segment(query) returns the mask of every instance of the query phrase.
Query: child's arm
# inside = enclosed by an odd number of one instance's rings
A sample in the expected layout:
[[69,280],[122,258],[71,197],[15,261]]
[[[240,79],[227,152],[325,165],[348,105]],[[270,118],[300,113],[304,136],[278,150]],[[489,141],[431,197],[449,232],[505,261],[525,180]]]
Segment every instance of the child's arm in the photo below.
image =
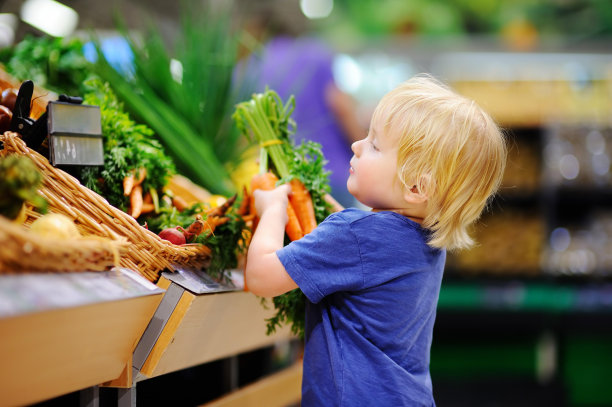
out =
[[256,209],[260,219],[258,225],[249,245],[245,272],[247,285],[250,291],[259,296],[266,297],[274,297],[298,287],[286,271],[275,252],[283,247],[284,242],[285,226],[287,222],[287,215],[288,195],[290,191],[289,185],[282,185],[271,191],[255,190],[254,195]]

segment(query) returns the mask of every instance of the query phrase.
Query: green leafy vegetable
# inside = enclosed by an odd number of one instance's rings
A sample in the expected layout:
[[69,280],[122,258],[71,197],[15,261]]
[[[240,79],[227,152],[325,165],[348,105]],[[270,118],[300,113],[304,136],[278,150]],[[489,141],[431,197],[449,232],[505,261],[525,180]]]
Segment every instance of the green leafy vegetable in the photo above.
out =
[[232,76],[237,56],[237,36],[232,33],[228,14],[216,13],[193,4],[183,11],[181,28],[173,52],[168,50],[158,29],[152,25],[141,42],[137,42],[122,28],[123,37],[127,40],[134,55],[134,69],[130,76],[119,74],[106,60],[98,45],[97,72],[110,83],[133,115],[155,130],[166,150],[174,159],[178,171],[215,194],[230,196],[236,191],[231,181],[229,169],[237,166],[245,146],[240,143],[240,135],[231,122],[232,98]]
[[47,204],[43,197],[39,195],[37,191],[42,182],[43,177],[36,166],[29,157],[12,155],[0,158],[0,214],[12,220],[17,217],[24,202],[28,201],[40,209],[45,210]]
[[[326,163],[320,144],[312,141],[304,141],[298,145],[293,145],[293,158],[290,165],[290,174],[288,178],[294,177],[299,179],[305,186],[311,195],[315,211],[315,215],[318,223],[324,220],[332,212],[330,206],[325,200],[325,195],[329,194],[331,190],[329,183],[329,171],[323,169]],[[281,178],[281,182],[287,181]]]
[[154,132],[145,125],[134,122],[124,110],[123,105],[118,99],[108,84],[98,79],[90,79],[86,85],[88,92],[84,98],[84,103],[100,106],[102,129],[104,144],[104,159],[105,163],[103,167],[84,167],[80,177],[84,185],[106,198],[111,205],[125,211],[129,203],[129,197],[124,195],[123,180],[132,169],[145,168],[147,173],[143,183],[143,190],[148,191],[152,190],[161,192],[168,182],[169,177],[175,173],[174,163],[165,153],[159,142],[153,138]]
[[[246,247],[243,234],[246,227],[245,220],[234,210],[240,206],[240,201],[237,200],[229,211],[224,215],[230,218],[228,222],[218,226],[212,234],[201,234],[193,242],[204,244],[212,250],[211,262],[206,271],[210,275],[215,278],[222,279],[226,277],[224,271],[237,267],[238,257],[246,251]],[[206,220],[207,207],[201,203],[196,203],[182,211],[178,211],[175,207],[165,205],[160,209],[160,213],[154,217],[147,219],[148,229],[158,234],[163,229],[179,226],[185,229],[194,221],[196,215],[200,214]]]
[[[304,338],[305,318],[305,312],[306,298],[300,289],[296,289],[287,293],[273,298],[272,301],[276,311],[274,316],[266,320],[267,324],[267,335],[273,334],[279,328],[286,324],[291,323],[291,332],[302,339]],[[262,299],[262,304],[265,304],[265,299]]]
[[246,252],[247,248],[244,238],[244,232],[246,228],[246,223],[241,216],[232,211],[227,214],[231,219],[224,224],[217,227],[214,233],[201,239],[202,243],[211,248],[212,252],[211,262],[207,270],[207,274],[218,277],[222,275],[223,271],[238,267],[238,256]]
[[82,95],[82,85],[89,77],[93,76],[91,65],[83,55],[83,43],[77,38],[56,38],[45,36],[36,37],[32,35],[28,35],[13,47],[5,48],[0,54],[0,59],[5,65],[6,71],[19,80],[31,79],[37,86],[62,94]]

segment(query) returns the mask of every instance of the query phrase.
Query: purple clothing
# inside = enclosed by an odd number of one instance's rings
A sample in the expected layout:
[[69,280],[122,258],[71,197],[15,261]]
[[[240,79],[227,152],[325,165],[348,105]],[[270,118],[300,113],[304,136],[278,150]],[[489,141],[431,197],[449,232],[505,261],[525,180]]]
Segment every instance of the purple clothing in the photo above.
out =
[[334,82],[332,70],[333,53],[324,43],[314,38],[298,38],[280,37],[271,40],[262,52],[249,67],[249,75],[257,75],[255,92],[263,92],[267,86],[278,93],[285,102],[291,94],[295,96],[296,108],[292,116],[297,125],[295,139],[298,144],[303,140],[311,140],[321,144],[323,153],[328,162],[325,168],[330,171],[330,184],[333,196],[342,204],[349,205],[352,200],[346,188],[346,181],[348,176],[349,162],[352,156],[350,145],[332,112],[326,104],[325,95],[325,88]]

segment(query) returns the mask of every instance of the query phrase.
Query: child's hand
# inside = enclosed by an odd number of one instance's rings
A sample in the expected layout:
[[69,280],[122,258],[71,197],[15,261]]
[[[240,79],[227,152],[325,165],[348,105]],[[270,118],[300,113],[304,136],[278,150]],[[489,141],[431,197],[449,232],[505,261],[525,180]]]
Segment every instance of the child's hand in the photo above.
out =
[[287,183],[272,190],[255,189],[253,193],[255,208],[260,219],[249,245],[245,272],[246,284],[251,292],[261,297],[274,297],[296,288],[297,284],[292,280],[275,252],[284,246],[285,229],[288,219],[287,209],[288,205],[288,196],[291,190]]
[[288,196],[291,191],[289,184],[284,184],[277,187],[273,190],[267,191],[258,189],[254,191],[255,206],[257,213],[260,218],[263,217],[264,213],[269,210],[274,208],[278,209],[279,215],[285,216],[284,225],[287,221],[286,216],[287,216]]

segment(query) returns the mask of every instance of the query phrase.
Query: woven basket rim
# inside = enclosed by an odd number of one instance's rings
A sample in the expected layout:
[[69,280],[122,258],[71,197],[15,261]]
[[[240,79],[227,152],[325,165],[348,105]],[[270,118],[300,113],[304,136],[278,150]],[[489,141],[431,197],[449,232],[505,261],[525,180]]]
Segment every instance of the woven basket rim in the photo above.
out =
[[[116,240],[125,239],[129,244],[125,252],[120,259],[121,266],[135,270],[151,281],[156,282],[163,270],[174,271],[177,266],[188,267],[205,267],[210,260],[211,252],[209,247],[199,244],[175,245],[163,239],[139,224],[133,217],[109,204],[105,198],[82,185],[75,177],[51,165],[47,158],[27,147],[18,134],[10,131],[0,135],[0,140],[4,147],[0,152],[2,156],[17,154],[29,157],[43,174],[43,183],[38,192],[47,200],[50,212],[64,214],[73,220],[83,235],[93,235]],[[24,223],[28,226],[36,215],[34,211],[28,211],[28,218]]]

